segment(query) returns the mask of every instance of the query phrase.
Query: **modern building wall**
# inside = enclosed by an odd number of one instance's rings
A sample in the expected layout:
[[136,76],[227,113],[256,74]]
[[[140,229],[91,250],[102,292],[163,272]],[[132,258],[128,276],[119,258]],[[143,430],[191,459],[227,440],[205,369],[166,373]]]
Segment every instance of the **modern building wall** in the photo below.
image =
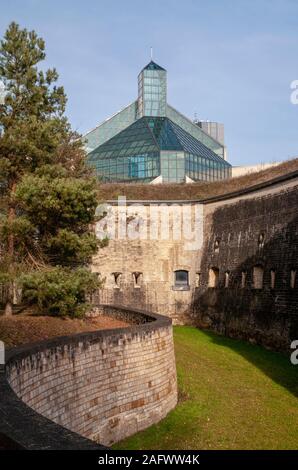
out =
[[199,120],[195,121],[196,126],[197,125],[212,137],[219,142],[224,145],[224,124],[212,121],[200,121]]

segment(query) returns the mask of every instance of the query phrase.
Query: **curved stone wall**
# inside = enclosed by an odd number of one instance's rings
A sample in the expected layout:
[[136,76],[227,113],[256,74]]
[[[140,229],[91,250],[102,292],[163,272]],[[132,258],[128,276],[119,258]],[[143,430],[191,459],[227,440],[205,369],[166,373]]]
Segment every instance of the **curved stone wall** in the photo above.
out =
[[55,339],[15,350],[9,353],[6,365],[6,378],[11,387],[19,398],[32,409],[52,421],[80,435],[105,445],[109,445],[149,426],[163,418],[177,404],[177,384],[171,320],[158,315],[126,308],[109,306],[97,307],[97,313],[125,318],[137,319],[138,323],[126,328],[86,333]]

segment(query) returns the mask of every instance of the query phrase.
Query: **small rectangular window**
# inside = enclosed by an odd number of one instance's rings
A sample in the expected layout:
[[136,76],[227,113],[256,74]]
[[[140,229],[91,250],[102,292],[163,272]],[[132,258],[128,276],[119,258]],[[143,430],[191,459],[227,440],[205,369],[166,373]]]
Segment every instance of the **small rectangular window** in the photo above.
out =
[[188,286],[188,271],[184,270],[179,270],[175,271],[175,286]]

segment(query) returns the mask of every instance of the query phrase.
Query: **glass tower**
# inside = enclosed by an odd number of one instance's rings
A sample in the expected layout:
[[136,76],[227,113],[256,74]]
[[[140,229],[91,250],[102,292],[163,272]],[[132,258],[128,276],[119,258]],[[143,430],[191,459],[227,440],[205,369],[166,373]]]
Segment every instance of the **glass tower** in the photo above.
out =
[[138,117],[149,116],[164,117],[166,116],[166,112],[167,96],[166,98],[167,84],[167,71],[152,61],[140,72],[138,79]]
[[133,181],[150,182],[158,177],[163,182],[185,182],[187,177],[192,180],[212,181],[231,177],[231,165],[224,158],[224,146],[206,133],[195,124],[167,104],[167,71],[152,61],[147,66],[143,68],[138,77],[138,99],[133,103],[103,123],[85,136],[88,155],[87,160],[90,165],[95,168],[97,176],[104,181],[127,182]]

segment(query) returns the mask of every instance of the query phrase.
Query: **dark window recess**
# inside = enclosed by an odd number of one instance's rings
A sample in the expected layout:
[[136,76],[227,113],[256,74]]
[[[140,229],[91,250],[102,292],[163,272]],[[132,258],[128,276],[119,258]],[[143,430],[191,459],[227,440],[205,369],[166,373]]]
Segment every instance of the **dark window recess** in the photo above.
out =
[[296,269],[292,269],[290,273],[290,285],[291,289],[294,289],[296,284]]
[[132,273],[133,277],[134,287],[141,287],[142,275],[142,273],[140,272],[134,272]]
[[241,288],[245,288],[246,286],[246,281],[247,275],[246,271],[242,271],[241,276]]
[[276,271],[273,269],[271,269],[270,272],[270,285],[271,289],[275,289],[276,279]]
[[112,274],[114,278],[114,287],[119,288],[121,287],[121,279],[122,273],[120,272],[116,272],[112,273]]
[[179,270],[175,271],[175,286],[179,287],[179,286],[183,287],[184,286],[188,286],[189,284],[188,277],[188,271],[184,270]]

